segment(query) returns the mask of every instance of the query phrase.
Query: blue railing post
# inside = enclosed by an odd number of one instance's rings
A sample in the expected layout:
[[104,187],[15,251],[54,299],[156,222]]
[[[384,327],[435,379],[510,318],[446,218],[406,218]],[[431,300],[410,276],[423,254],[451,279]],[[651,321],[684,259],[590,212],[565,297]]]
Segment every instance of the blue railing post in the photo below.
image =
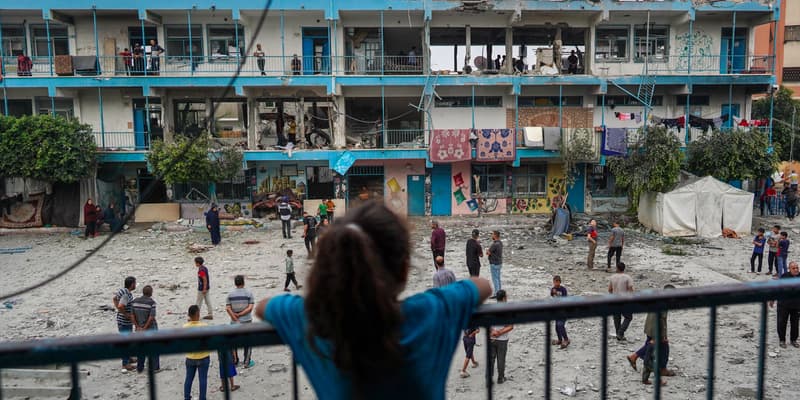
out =
[[[662,311],[655,312],[655,337],[653,338],[654,344],[653,342],[654,349],[653,353],[654,361],[651,365],[654,373],[654,378],[653,382],[654,390],[654,399],[659,400],[661,399],[661,361],[662,341],[663,339],[661,333],[661,323]],[[648,368],[646,364],[643,368]],[[648,361],[644,360],[645,364]]]
[[552,338],[551,325],[552,321],[547,320],[545,330],[545,359],[544,400],[551,400],[551,378],[552,368],[551,364],[552,358],[551,342]]
[[[0,75],[5,76],[5,59],[4,50],[2,44],[3,43],[2,38],[2,21],[0,18]],[[6,97],[4,92],[4,94],[4,101]]]
[[94,4],[92,7],[93,26],[94,40],[95,44],[96,68],[97,70],[96,72],[99,76],[102,72],[102,68],[100,64],[99,46],[99,42],[97,28],[96,10],[96,6]]
[[485,332],[486,340],[486,360],[485,377],[487,392],[487,400],[493,400],[493,383],[492,378],[493,372],[493,368],[490,368],[493,364],[491,360],[492,355],[491,344],[491,325],[487,325],[483,328],[487,331]]
[[192,10],[188,10],[187,13],[188,35],[189,37],[189,51],[190,71],[190,75],[194,76],[195,68],[195,61],[193,55],[193,43],[192,36],[191,13]]
[[[140,22],[142,41],[142,46],[143,68],[143,72],[144,76],[147,76],[148,63],[147,62],[147,55],[146,48],[148,44],[145,34],[145,29],[144,22],[146,16],[140,14]],[[151,50],[152,52],[152,47]]]
[[46,16],[45,20],[46,30],[47,44],[48,52],[47,50],[50,76],[53,76],[53,64],[52,43],[51,38],[49,20],[50,22],[50,14],[51,10],[46,10]]
[[764,386],[766,351],[767,318],[767,302],[761,302],[760,319],[759,349],[758,358],[757,385],[757,392],[756,399],[764,399]]
[[710,309],[709,322],[709,332],[708,363],[706,391],[708,400],[713,400],[714,394],[715,359],[716,339],[717,308],[717,307],[713,305]]
[[103,146],[101,147],[105,147],[105,136],[104,117],[103,100],[102,93],[102,89],[99,85],[97,89],[98,91],[98,99],[99,109],[100,127]]
[[153,358],[157,357],[159,355],[153,354],[150,355],[151,359],[147,361],[148,390],[150,400],[156,400],[157,398],[156,392],[155,369],[154,363],[152,362]]
[[604,315],[601,319],[602,323],[601,350],[601,386],[600,390],[601,400],[607,400],[607,379],[608,359],[607,355],[608,349],[608,317]]
[[80,400],[81,398],[80,379],[78,365],[75,361],[70,364],[70,373],[71,387],[70,391],[69,400]]

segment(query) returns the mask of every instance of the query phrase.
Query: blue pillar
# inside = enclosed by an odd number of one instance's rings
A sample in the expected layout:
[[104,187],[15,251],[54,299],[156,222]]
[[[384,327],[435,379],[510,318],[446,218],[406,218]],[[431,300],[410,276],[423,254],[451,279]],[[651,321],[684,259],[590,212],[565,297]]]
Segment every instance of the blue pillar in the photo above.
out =
[[562,119],[563,113],[563,107],[562,103],[563,103],[562,97],[563,91],[563,86],[559,84],[559,122],[558,124],[560,131],[563,130],[563,117]]
[[97,28],[96,10],[96,6],[92,6],[93,28],[94,38],[96,53],[96,61],[97,73],[99,74],[102,72],[101,67],[99,51],[99,44]]
[[471,119],[472,129],[475,129],[475,85],[471,86]]
[[519,97],[519,93],[515,92],[514,96],[515,106],[514,104],[515,110],[515,127],[514,136],[517,137],[519,129],[519,107],[518,103]]
[[[50,28],[49,23],[50,17],[48,14],[46,19],[45,17],[46,30],[48,49],[48,60],[49,66],[50,76],[53,76],[53,63],[52,44],[50,32]],[[49,15],[49,9],[48,12]]]
[[[5,67],[4,50],[2,46],[2,22],[0,22],[0,75],[6,76],[5,75]],[[4,100],[6,98],[4,93]]]
[[286,68],[285,39],[284,13],[285,10],[281,9],[280,16],[281,43],[281,59],[282,69],[283,75],[286,75]]
[[[774,79],[776,75],[777,65],[777,38],[779,19],[779,15],[781,7],[781,0],[778,0],[775,5],[778,15],[773,18],[774,19],[773,23],[774,27],[773,36],[772,67],[772,75]],[[774,105],[774,92],[770,97],[770,108],[769,131],[769,143],[770,149],[772,146],[773,127]],[[791,133],[794,135],[794,132]]]
[[[143,51],[142,51],[144,67],[142,73],[143,71],[144,76],[147,76],[147,59],[146,46],[148,45],[145,34],[144,18],[141,18],[140,21],[142,41]],[[191,29],[190,31],[190,36],[191,34]],[[191,43],[191,38],[190,41]]]
[[102,87],[97,87],[98,93],[99,115],[100,120],[101,142],[101,146],[105,148],[105,140],[104,117],[103,100],[102,93]]
[[384,75],[384,69],[386,56],[385,52],[384,35],[384,13],[382,9],[380,12],[380,29],[379,33],[380,37],[380,46],[381,52],[380,57],[381,75]]
[[686,97],[685,118],[685,122],[684,126],[685,132],[685,143],[687,146],[690,141],[689,119],[690,109],[690,96],[692,92],[691,80],[692,66],[692,56],[694,36],[693,28],[694,14],[693,8],[690,12],[688,49],[687,64],[687,75],[689,78],[689,89]]
[[[195,62],[193,52],[192,30],[191,19],[191,10],[187,10],[187,19],[189,38],[189,47],[190,75],[194,75],[195,66]],[[144,33],[144,28],[142,28],[142,29]]]
[[691,93],[687,93],[686,97],[685,116],[685,144],[688,145],[691,139],[690,135],[689,126],[690,103],[690,99]]
[[239,35],[238,31],[239,25],[239,21],[238,17],[234,19],[235,27],[235,46],[237,50],[237,55],[236,59],[237,63],[237,69],[240,68],[241,52],[239,41]]
[[385,85],[381,85],[381,119],[382,147],[386,149],[386,144],[387,140],[386,135],[386,122],[385,99]]

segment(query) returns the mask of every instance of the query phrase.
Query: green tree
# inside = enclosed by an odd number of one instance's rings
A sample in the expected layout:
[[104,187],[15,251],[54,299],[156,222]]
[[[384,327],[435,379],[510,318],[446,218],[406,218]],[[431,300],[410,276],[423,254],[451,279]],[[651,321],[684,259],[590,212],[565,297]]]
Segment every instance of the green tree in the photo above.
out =
[[[793,115],[795,108],[800,109],[800,102],[792,98],[792,91],[782,86],[774,95],[774,107],[772,115],[774,119],[773,124],[773,134],[772,138],[773,144],[780,160],[789,160],[791,151],[791,139],[792,131],[791,126]],[[756,119],[769,119],[771,116],[770,112],[771,98],[768,96],[752,102],[752,116]],[[798,156],[800,148],[800,141],[795,139],[793,155]],[[800,127],[800,115],[795,115],[796,121],[798,127]]]
[[711,175],[723,181],[747,179],[755,179],[768,176],[774,171],[779,159],[777,152],[773,151],[768,153],[769,139],[766,133],[758,132],[747,132],[740,130],[736,130],[729,132],[715,131],[712,135],[704,137],[691,143],[688,147],[687,156],[687,170],[699,176]]
[[3,176],[29,178],[50,182],[72,182],[91,176],[96,164],[96,146],[90,125],[82,124],[76,120],[50,115],[37,115],[20,117],[0,116],[0,170]]
[[665,128],[660,127],[647,127],[639,131],[639,138],[630,150],[628,157],[609,157],[608,165],[616,180],[616,184],[619,188],[628,191],[631,211],[636,211],[641,194],[648,191],[665,191],[671,188],[677,183],[683,158],[680,141]]
[[562,168],[564,173],[564,177],[563,185],[558,185],[556,191],[566,199],[568,191],[574,184],[577,177],[580,171],[579,167],[586,163],[597,161],[598,154],[592,145],[592,138],[593,132],[587,132],[574,133],[568,137],[563,137],[560,146],[560,152],[562,160]]
[[213,182],[231,179],[242,170],[242,153],[233,147],[225,147],[217,151],[210,150],[210,138],[206,133],[194,138],[188,138],[182,135],[177,135],[172,143],[166,143],[162,141],[154,141],[148,154],[147,159],[155,175],[161,178],[165,183],[170,184],[194,182]]

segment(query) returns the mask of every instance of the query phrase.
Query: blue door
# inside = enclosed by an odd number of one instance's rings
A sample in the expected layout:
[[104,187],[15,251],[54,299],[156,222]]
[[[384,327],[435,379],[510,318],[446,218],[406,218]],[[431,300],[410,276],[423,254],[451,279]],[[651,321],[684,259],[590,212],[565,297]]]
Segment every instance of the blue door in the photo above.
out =
[[451,187],[451,166],[448,164],[443,164],[439,165],[435,165],[432,170],[431,180],[432,194],[431,214],[435,216],[447,216],[451,215],[452,194]]
[[722,127],[728,129],[733,127],[734,125],[733,117],[740,117],[740,104],[722,104],[721,109],[721,115],[728,115],[728,119],[724,122]]
[[407,193],[408,215],[411,216],[423,216],[425,211],[425,202],[424,183],[425,177],[422,175],[409,175],[407,178]]
[[730,28],[725,28],[721,38],[720,61],[720,73],[727,74],[739,74],[744,72],[746,68],[746,37],[741,35],[740,29],[737,29],[736,36],[731,37]]
[[313,74],[314,70],[314,39],[309,37],[304,37],[302,41],[303,45],[302,63],[303,69],[303,74],[308,75]]
[[147,149],[146,136],[146,125],[145,127],[146,119],[146,109],[141,109],[135,108],[133,121],[134,131],[135,149],[138,150]]

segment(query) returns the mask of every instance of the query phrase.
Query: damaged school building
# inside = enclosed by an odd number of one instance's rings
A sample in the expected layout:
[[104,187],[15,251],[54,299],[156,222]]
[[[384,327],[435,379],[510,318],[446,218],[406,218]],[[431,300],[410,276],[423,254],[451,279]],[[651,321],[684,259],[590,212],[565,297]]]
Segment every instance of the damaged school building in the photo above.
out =
[[[643,124],[666,124],[684,144],[712,129],[729,128],[749,119],[753,95],[770,93],[775,82],[774,46],[758,55],[755,30],[779,20],[781,2],[760,0],[707,1],[545,0],[491,1],[471,0],[379,1],[338,0],[274,1],[258,31],[264,1],[206,0],[187,8],[186,3],[149,0],[108,2],[45,0],[36,3],[4,2],[0,15],[3,100],[0,104],[5,115],[54,113],[92,124],[100,153],[95,196],[102,205],[116,199],[153,209],[177,202],[183,218],[197,218],[210,197],[245,216],[260,215],[276,194],[289,194],[312,207],[321,199],[334,198],[344,209],[367,199],[381,199],[400,213],[411,215],[453,215],[479,213],[546,213],[564,197],[574,212],[623,210],[628,206],[604,163],[608,155],[623,154]],[[198,182],[167,187],[152,176],[145,158],[151,142],[208,131],[217,145],[235,145],[243,149],[244,163],[240,176],[228,182]],[[581,165],[573,187],[565,189],[560,142],[585,137],[597,156]],[[750,121],[754,129],[772,131],[768,121]]]

